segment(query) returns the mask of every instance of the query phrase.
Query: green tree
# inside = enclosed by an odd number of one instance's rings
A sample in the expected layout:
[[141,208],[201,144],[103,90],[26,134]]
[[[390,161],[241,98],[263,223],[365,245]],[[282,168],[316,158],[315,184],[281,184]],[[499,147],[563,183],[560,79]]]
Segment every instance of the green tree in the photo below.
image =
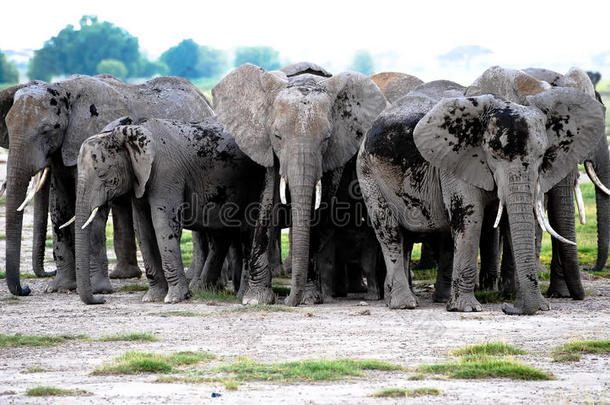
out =
[[98,65],[103,59],[114,59],[123,63],[127,69],[127,77],[137,76],[141,56],[139,50],[138,39],[130,34],[125,30],[109,22],[100,22],[96,16],[83,16],[80,21],[80,28],[76,29],[70,24],[45,43],[42,49],[35,51],[34,55],[30,62],[28,76],[32,79],[50,80],[52,76],[57,75],[78,73],[92,75],[96,74]]
[[15,83],[19,81],[19,74],[16,67],[14,63],[9,61],[4,54],[0,50],[0,83]]
[[199,59],[199,45],[191,39],[185,39],[175,46],[170,48],[162,54],[160,59],[168,66],[170,75],[178,76],[186,78],[196,78],[200,76],[197,71],[197,66]]
[[256,47],[240,47],[236,49],[234,64],[235,68],[245,63],[251,63],[267,70],[272,70],[280,68],[279,53],[271,47],[263,46]]
[[115,59],[104,59],[98,64],[96,69],[99,74],[105,73],[110,74],[116,77],[121,79],[125,79],[128,72],[126,66],[122,62]]
[[358,50],[354,55],[350,69],[368,76],[372,75],[374,72],[374,64],[373,59],[369,51],[363,50]]
[[206,46],[201,46],[199,49],[199,58],[197,66],[197,71],[200,75],[200,77],[210,78],[217,77],[225,73],[228,68],[228,62],[223,51]]
[[161,60],[155,61],[150,61],[145,56],[141,56],[138,62],[137,73],[133,76],[142,77],[151,77],[157,75],[167,75],[169,71],[169,67]]

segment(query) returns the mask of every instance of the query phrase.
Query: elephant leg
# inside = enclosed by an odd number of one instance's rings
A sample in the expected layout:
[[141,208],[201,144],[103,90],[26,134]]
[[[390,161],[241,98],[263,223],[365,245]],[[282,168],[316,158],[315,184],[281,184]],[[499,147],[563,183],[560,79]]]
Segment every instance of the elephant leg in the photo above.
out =
[[502,257],[500,270],[499,289],[503,298],[508,300],[514,298],[516,291],[516,285],[515,278],[516,266],[514,260],[514,256],[511,247],[508,232],[507,224],[504,220],[500,227],[505,230],[501,236],[500,241],[502,252]]
[[369,246],[366,247],[362,254],[361,259],[362,269],[366,278],[366,289],[365,300],[378,300],[382,299],[382,291],[380,287],[383,283],[379,283],[379,275],[380,269],[378,268],[379,258],[381,254],[381,250],[376,240],[371,240]]
[[193,231],[192,236],[193,254],[191,263],[185,275],[187,279],[192,280],[200,277],[203,269],[204,264],[209,253],[209,243],[207,235],[203,232]]
[[242,300],[243,304],[271,304],[275,302],[275,295],[272,289],[271,284],[272,275],[269,263],[269,256],[272,245],[272,239],[275,234],[272,229],[277,227],[272,222],[272,218],[274,203],[274,195],[275,185],[280,182],[274,168],[267,168],[263,190],[260,199],[260,208],[253,235],[251,248],[249,252],[248,265],[248,286]]
[[434,249],[432,245],[429,241],[424,241],[421,245],[421,251],[420,260],[415,269],[421,270],[422,269],[432,269],[437,267],[437,262],[435,258],[435,253]]
[[[320,279],[320,292],[315,289],[307,288],[303,302],[305,304],[329,303],[334,301],[333,296],[333,288],[335,265],[335,239],[333,230],[327,230],[328,232],[315,256],[315,275],[312,280]],[[317,286],[314,280],[313,286]]]
[[438,249],[438,265],[437,276],[435,286],[435,291],[433,297],[433,302],[438,302],[445,303],[449,301],[451,294],[451,287],[453,264],[453,241],[450,233],[444,233],[438,236],[441,238],[437,245]]
[[106,204],[98,208],[94,221],[88,226],[91,227],[89,242],[89,262],[92,293],[97,294],[113,293],[113,289],[108,276],[108,264],[106,244],[106,235],[105,231],[109,210],[109,206]]
[[[52,228],[53,232],[53,255],[57,268],[57,272],[55,278],[47,284],[46,292],[64,292],[76,289],[75,249],[74,226],[70,226],[60,230],[59,227],[71,219],[75,213],[75,181],[70,178],[70,173],[58,173],[53,170],[50,197],[50,204]],[[68,178],[61,178],[64,176]]]
[[466,190],[458,190],[449,194],[449,203],[447,208],[449,212],[452,236],[454,243],[454,251],[451,296],[447,304],[447,311],[470,312],[478,312],[482,310],[482,305],[475,299],[474,290],[477,279],[477,263],[479,242],[483,217],[483,208],[480,202]]
[[38,277],[50,277],[55,275],[56,271],[45,272],[44,268],[44,264],[46,241],[47,229],[49,210],[49,197],[51,181],[45,182],[43,187],[36,195],[34,202],[34,214],[33,237],[32,258],[33,272]]
[[117,279],[136,278],[140,278],[142,273],[137,263],[137,259],[131,202],[129,196],[122,196],[115,199],[112,203],[112,211],[114,235],[114,248],[117,259],[117,262],[110,274],[110,278]]
[[482,290],[492,290],[496,288],[496,284],[499,277],[500,257],[499,242],[499,228],[493,228],[499,204],[495,203],[489,205],[485,208],[482,227],[482,234],[480,240],[480,253],[481,267],[479,275],[479,288]]
[[227,256],[227,260],[229,264],[229,268],[231,272],[234,291],[236,293],[240,290],[242,273],[243,265],[243,254],[241,238],[237,237],[232,240],[228,250]]
[[[610,238],[610,197],[597,187],[595,187],[596,210],[597,226],[597,257],[596,264],[588,270],[595,271],[601,271],[605,268],[608,257]],[[600,143],[594,152],[593,159],[594,169],[602,183],[608,188],[610,188],[610,156],[607,148],[606,137],[602,136]]]
[[193,289],[215,289],[222,285],[220,280],[224,262],[230,244],[230,240],[225,233],[211,232],[208,234],[210,242],[210,249],[208,254],[200,277],[191,281],[190,287]]
[[149,282],[149,289],[141,300],[144,302],[151,302],[162,301],[167,294],[168,290],[168,286],[163,271],[161,257],[158,247],[156,235],[152,222],[150,211],[150,207],[145,201],[140,201],[133,199],[133,211],[134,228],[140,250],[143,258],[146,276]]
[[165,199],[161,199],[151,201],[151,215],[161,259],[163,271],[168,284],[168,292],[164,300],[165,303],[176,303],[182,301],[191,297],[191,293],[188,288],[183,266],[180,247],[180,241],[182,229],[182,224],[180,218],[180,201],[168,201]]

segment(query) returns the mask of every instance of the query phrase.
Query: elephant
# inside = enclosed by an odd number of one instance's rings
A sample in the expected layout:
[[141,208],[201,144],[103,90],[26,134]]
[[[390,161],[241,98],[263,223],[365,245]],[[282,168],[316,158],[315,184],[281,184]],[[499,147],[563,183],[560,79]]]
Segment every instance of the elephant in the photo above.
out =
[[[201,274],[195,275],[194,281],[205,285],[217,283],[229,245],[248,226],[255,227],[258,218],[248,211],[258,203],[265,183],[266,170],[255,163],[238,148],[234,140],[212,116],[198,122],[184,123],[173,120],[147,119],[137,121],[124,117],[108,125],[103,132],[88,139],[82,145],[78,159],[78,179],[76,209],[76,231],[77,289],[82,301],[88,304],[104,303],[103,298],[93,295],[90,283],[90,240],[95,238],[94,217],[114,198],[129,195],[132,202],[134,222],[150,288],[143,298],[145,302],[163,300],[167,303],[179,302],[191,296],[182,265],[180,238],[183,228],[206,233],[210,241],[210,250]],[[259,260],[260,252],[255,245],[255,260]]]
[[[453,242],[453,267],[451,277],[442,274],[443,280],[450,280],[450,297],[446,308],[451,311],[480,311],[482,307],[473,295],[477,272],[477,253],[485,207],[499,201],[499,219],[506,205],[508,221],[508,240],[515,255],[517,298],[514,304],[503,303],[503,311],[508,314],[531,314],[550,308],[539,289],[535,256],[535,217],[546,224],[540,201],[543,194],[566,175],[573,165],[589,153],[592,140],[603,126],[604,107],[594,99],[574,89],[546,87],[529,75],[520,75],[516,80],[499,68],[492,78],[497,87],[527,94],[525,106],[491,94],[472,97],[463,96],[463,87],[447,82],[431,82],[413,90],[403,105],[380,114],[369,131],[358,155],[358,175],[366,204],[383,251],[386,264],[385,299],[390,308],[414,308],[418,304],[408,282],[408,262],[413,241],[421,234],[451,231]],[[443,284],[437,280],[437,287],[447,288],[447,281]]]
[[375,82],[386,98],[391,105],[397,105],[401,104],[401,99],[416,87],[424,83],[422,80],[414,76],[408,74],[397,72],[383,72],[371,76],[370,78]]
[[[215,112],[219,121],[234,137],[240,148],[258,164],[274,170],[280,179],[272,188],[273,194],[279,193],[281,203],[290,203],[292,272],[291,291],[284,303],[291,306],[320,301],[314,296],[321,291],[311,287],[316,276],[308,273],[311,253],[316,249],[310,249],[312,219],[323,202],[328,206],[339,182],[342,168],[356,153],[360,143],[375,117],[386,107],[387,101],[379,89],[371,79],[359,73],[346,72],[328,77],[318,74],[305,73],[289,76],[281,71],[268,71],[251,64],[244,64],[231,72],[212,89]],[[268,303],[264,298],[270,296],[271,287],[268,267],[250,265],[249,290],[243,297],[243,303]],[[274,207],[264,206],[261,210],[268,211]],[[274,197],[268,196],[265,201],[273,201]],[[329,277],[322,269],[322,277]],[[322,291],[322,296],[329,294]]]
[[[34,274],[39,277],[50,277],[55,275],[55,271],[44,271],[44,260],[46,237],[48,216],[49,190],[50,183],[45,183],[42,189],[37,193],[37,197],[34,201],[33,247],[32,250],[32,261]],[[9,149],[9,137],[5,122],[5,118],[13,103],[13,99],[16,92],[20,89],[36,82],[31,82],[12,86],[0,91],[0,148]],[[6,181],[0,187],[0,198],[6,190]]]
[[[76,75],[65,80],[50,84],[36,83],[18,90],[15,94],[13,103],[5,119],[10,141],[9,155],[7,165],[7,197],[6,244],[6,278],[9,289],[13,295],[27,295],[31,292],[28,286],[21,287],[19,276],[22,218],[21,209],[28,199],[22,204],[29,179],[39,171],[51,169],[51,214],[54,238],[54,257],[57,264],[57,275],[47,288],[48,292],[76,289],[74,253],[74,226],[62,227],[73,215],[76,189],[76,167],[79,148],[86,138],[102,129],[106,124],[119,117],[127,115],[196,120],[213,115],[210,104],[202,93],[184,79],[169,77],[156,78],[140,85],[127,84],[108,75],[92,76]],[[128,201],[117,200],[114,205],[114,224],[121,231],[116,231],[115,249],[118,257],[117,269],[130,273],[138,271],[135,253],[135,240]],[[98,292],[110,292],[112,287],[108,279],[104,240],[97,240],[97,255],[103,274],[95,274],[94,289]]]

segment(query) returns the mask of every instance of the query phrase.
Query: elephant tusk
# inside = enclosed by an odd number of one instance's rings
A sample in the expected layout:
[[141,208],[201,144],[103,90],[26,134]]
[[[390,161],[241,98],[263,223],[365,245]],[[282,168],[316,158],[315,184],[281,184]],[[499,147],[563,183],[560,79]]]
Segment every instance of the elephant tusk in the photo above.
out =
[[36,187],[32,187],[28,193],[28,194],[25,199],[22,203],[17,210],[19,212],[23,211],[25,208],[34,197],[38,190],[38,183],[39,185],[42,178],[37,176],[41,173],[39,172],[33,176],[33,180],[37,177],[39,178],[33,182],[31,180],[31,183],[36,183],[37,185]]
[[80,228],[84,230],[94,219],[99,207],[95,207],[91,212],[91,214],[87,220],[82,226],[82,227]]
[[579,220],[582,225],[584,225],[586,221],[586,217],[584,203],[582,193],[579,184],[577,183],[574,187],[574,191],[576,199],[579,216]]
[[496,217],[493,227],[494,229],[497,228],[500,222],[503,212],[503,202],[504,201],[500,200]]
[[610,191],[601,181],[595,172],[593,165],[591,161],[585,161],[584,165],[587,173],[589,177],[596,186],[606,194],[610,196]]
[[36,193],[40,191],[43,187],[47,179],[50,172],[50,168],[49,167],[45,167],[45,168],[40,179],[36,188]]
[[283,177],[281,177],[280,182],[280,200],[282,204],[287,204],[286,199],[286,179]]
[[0,186],[0,196],[1,198],[4,194],[6,190],[6,181],[4,181]]
[[316,183],[315,190],[315,203],[314,207],[316,210],[319,209],[321,203],[322,193],[322,188],[321,179]]
[[539,198],[536,205],[536,214],[538,221],[541,225],[542,229],[547,231],[551,236],[564,243],[576,246],[576,243],[565,238],[560,235],[552,228],[550,224],[546,218],[544,210],[542,206],[542,202]]
[[63,229],[69,226],[73,223],[74,223],[76,218],[74,215],[71,219],[59,227],[59,229]]

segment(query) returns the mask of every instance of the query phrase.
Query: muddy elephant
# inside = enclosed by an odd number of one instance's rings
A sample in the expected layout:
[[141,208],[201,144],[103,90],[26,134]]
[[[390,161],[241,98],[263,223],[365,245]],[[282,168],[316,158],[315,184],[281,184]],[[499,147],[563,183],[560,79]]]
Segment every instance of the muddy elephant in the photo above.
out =
[[[37,194],[34,204],[33,242],[32,253],[32,264],[34,274],[39,277],[49,277],[55,275],[55,271],[48,272],[44,270],[44,260],[46,237],[47,228],[50,182],[46,182]],[[9,149],[9,140],[8,131],[5,122],[5,118],[13,103],[13,99],[16,92],[20,89],[36,82],[30,82],[26,84],[16,85],[0,91],[0,148]],[[0,198],[6,190],[6,181],[4,181],[0,187]]]
[[[508,216],[508,240],[515,255],[516,269],[517,299],[514,304],[503,304],[503,311],[509,314],[530,314],[549,308],[538,287],[535,241],[536,218],[547,225],[540,201],[546,191],[567,175],[573,165],[588,154],[592,147],[591,141],[603,127],[604,107],[594,99],[574,89],[559,88],[547,90],[532,76],[522,76],[517,83],[520,89],[532,90],[525,106],[490,94],[473,97],[463,97],[463,88],[458,89],[458,97],[451,97],[451,90],[457,86],[446,82],[433,82],[423,85],[425,91],[416,89],[408,96],[412,99],[400,107],[386,111],[375,121],[364,142],[358,156],[358,174],[367,206],[386,261],[385,301],[392,308],[413,308],[418,304],[408,282],[408,274],[405,270],[413,240],[420,234],[450,230],[453,238],[453,265],[447,309],[457,311],[481,311],[481,306],[474,296],[477,268],[477,253],[485,207],[499,200],[499,218],[505,206]],[[498,86],[509,87],[515,85],[514,79],[498,73],[495,78]]]
[[[193,85],[183,79],[167,77],[154,79],[141,85],[129,85],[105,74],[97,77],[77,76],[52,84],[38,83],[27,86],[17,91],[5,121],[9,136],[10,146],[7,166],[6,275],[9,290],[15,295],[27,295],[31,291],[27,286],[21,287],[19,277],[23,200],[30,177],[47,168],[51,169],[52,199],[50,203],[54,238],[54,256],[57,266],[57,275],[47,288],[49,292],[76,288],[74,253],[74,226],[59,228],[73,217],[76,186],[76,166],[79,148],[86,138],[96,133],[113,120],[126,115],[174,118],[188,120],[194,120],[213,115],[209,102]],[[115,244],[119,265],[127,272],[138,266],[135,260],[135,243],[130,209],[126,202],[119,204],[117,200],[114,223],[121,228],[115,234],[119,239]],[[100,261],[100,268],[106,267],[103,274],[97,276],[94,289],[100,292],[112,290],[107,275],[107,268],[104,241],[97,240],[92,242],[98,244],[96,260]]]
[[124,118],[106,128],[105,132],[90,138],[83,143],[78,160],[78,178],[76,212],[76,248],[78,292],[84,303],[93,304],[105,302],[102,298],[93,296],[90,281],[90,241],[94,236],[91,227],[99,210],[116,197],[130,195],[133,206],[134,221],[150,287],[142,301],[163,300],[168,303],[179,302],[190,296],[182,264],[180,239],[183,228],[206,233],[210,241],[210,250],[201,274],[196,274],[193,282],[203,285],[216,284],[229,246],[251,219],[253,228],[257,222],[257,216],[246,217],[259,201],[265,181],[266,170],[255,163],[238,148],[233,138],[219,125],[213,116],[203,121],[190,123],[156,119],[151,119],[134,123],[130,118]]
[[[313,298],[304,292],[313,281],[309,275],[311,217],[323,201],[328,204],[336,188],[342,166],[355,155],[360,143],[375,117],[385,108],[387,102],[377,86],[367,77],[357,73],[341,73],[328,78],[316,69],[309,73],[293,75],[280,71],[269,72],[250,64],[245,64],[228,74],[213,90],[214,108],[219,120],[235,138],[241,149],[256,162],[265,167],[272,168],[280,176],[280,182],[273,187],[273,193],[279,193],[281,202],[290,202],[292,273],[292,289],[285,302],[293,307]],[[243,299],[245,303],[252,302],[264,303],[271,290],[269,268],[251,266],[249,289]],[[323,184],[324,180],[332,184]]]

